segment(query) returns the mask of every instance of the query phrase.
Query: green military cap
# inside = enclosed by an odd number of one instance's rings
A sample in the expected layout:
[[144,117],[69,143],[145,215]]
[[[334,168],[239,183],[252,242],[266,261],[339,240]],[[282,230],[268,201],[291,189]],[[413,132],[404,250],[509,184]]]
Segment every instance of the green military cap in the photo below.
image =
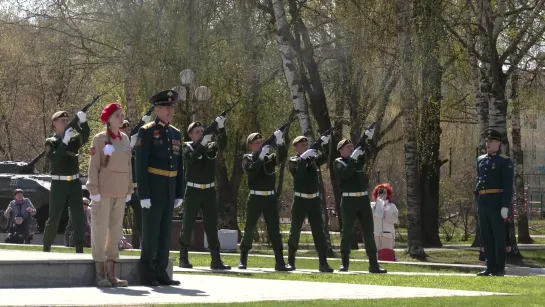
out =
[[156,106],[174,106],[176,101],[178,100],[178,94],[176,91],[170,90],[166,90],[156,94],[150,98],[150,103]]
[[123,128],[125,128],[130,126],[130,124],[128,120],[124,120],[123,123],[122,129]]
[[503,134],[497,130],[492,128],[487,128],[489,129],[485,129],[485,130],[483,133],[487,139],[491,140],[495,140],[502,141],[503,139]]
[[203,126],[201,122],[197,121],[192,123],[188,126],[187,132],[190,133],[194,128],[201,127]]
[[340,151],[345,145],[353,143],[349,140],[347,139],[343,139],[338,143],[337,148],[337,150]]
[[293,140],[292,145],[294,145],[294,146],[299,143],[308,142],[308,138],[304,136],[299,136],[297,137]]
[[68,118],[69,117],[67,112],[65,111],[59,111],[55,113],[54,113],[52,117],[52,121],[54,121],[59,118],[64,118],[64,117]]
[[250,134],[247,138],[247,144],[249,144],[254,141],[260,139],[262,139],[262,135],[256,132],[257,133],[254,133]]

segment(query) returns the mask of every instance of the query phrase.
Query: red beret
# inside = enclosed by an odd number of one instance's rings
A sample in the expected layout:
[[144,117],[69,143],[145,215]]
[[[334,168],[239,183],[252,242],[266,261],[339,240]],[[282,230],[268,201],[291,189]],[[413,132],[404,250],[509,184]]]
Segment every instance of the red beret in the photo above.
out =
[[120,109],[121,109],[121,105],[119,103],[115,102],[113,103],[111,103],[105,106],[101,113],[100,119],[102,123],[106,123],[112,114],[116,111]]

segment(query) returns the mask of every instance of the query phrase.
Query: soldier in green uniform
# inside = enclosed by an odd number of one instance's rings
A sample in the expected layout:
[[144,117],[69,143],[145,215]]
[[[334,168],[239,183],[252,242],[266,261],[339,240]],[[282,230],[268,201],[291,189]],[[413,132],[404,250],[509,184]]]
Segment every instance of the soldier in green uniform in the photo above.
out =
[[319,141],[318,149],[321,149],[319,153],[314,149],[308,149],[308,139],[303,136],[298,136],[293,140],[293,145],[297,155],[289,159],[289,168],[294,180],[294,193],[291,214],[291,226],[288,244],[288,267],[295,271],[295,255],[298,247],[302,225],[307,215],[308,217],[316,250],[319,258],[319,270],[322,272],[333,272],[333,269],[328,265],[326,257],[326,251],[327,247],[323,227],[323,221],[319,189],[318,171],[320,166],[327,162],[328,157],[327,152],[322,146],[328,144],[329,140],[329,136],[322,136]]
[[482,242],[486,259],[486,270],[477,274],[480,276],[504,276],[505,272],[505,255],[506,251],[505,246],[505,222],[512,204],[513,190],[513,178],[514,174],[512,161],[508,156],[501,154],[500,149],[503,134],[494,129],[488,129],[484,131],[487,134],[486,143],[487,154],[479,156],[477,160],[477,181],[475,191],[478,204],[478,220]]
[[351,141],[346,139],[341,140],[338,144],[337,149],[340,153],[341,157],[336,159],[334,163],[335,170],[338,174],[342,196],[341,201],[342,226],[341,235],[341,257],[342,263],[339,271],[348,271],[349,263],[350,244],[354,234],[354,225],[357,218],[363,228],[365,248],[369,261],[369,273],[386,273],[387,271],[379,266],[377,259],[377,249],[374,237],[374,228],[372,211],[368,194],[368,178],[364,169],[367,158],[375,149],[375,143],[371,140],[374,132],[373,129],[365,132],[368,138],[363,149],[359,147],[355,149]]
[[246,205],[246,219],[244,233],[240,246],[241,251],[239,269],[247,269],[247,264],[248,252],[252,249],[253,234],[262,213],[266,224],[270,241],[273,247],[275,258],[275,271],[286,271],[290,269],[285,266],[283,255],[283,248],[280,231],[279,218],[279,213],[277,205],[277,197],[275,194],[275,169],[276,165],[283,162],[287,157],[287,149],[284,144],[282,131],[278,130],[274,132],[277,146],[277,154],[269,154],[269,146],[267,145],[262,147],[263,139],[259,133],[252,133],[247,138],[247,142],[252,153],[259,152],[259,156],[254,160],[251,153],[243,156],[243,168],[248,177],[248,186],[250,193]]
[[179,130],[170,125],[174,115],[174,106],[179,94],[171,89],[159,93],[150,98],[150,103],[154,105],[157,119],[143,126],[139,129],[135,152],[135,166],[138,196],[142,207],[142,240],[140,264],[140,271],[142,284],[150,286],[165,285],[180,285],[179,281],[172,280],[167,272],[171,239],[173,207],[181,205],[183,198],[183,169],[181,149],[182,137]]
[[78,153],[80,149],[89,139],[90,132],[85,113],[80,110],[77,114],[79,124],[74,129],[79,133],[75,135],[72,128],[65,129],[70,121],[67,111],[58,111],[52,117],[53,125],[56,131],[56,135],[45,140],[45,144],[46,156],[50,159],[52,183],[51,184],[49,204],[49,217],[45,225],[43,241],[43,252],[49,252],[58,230],[59,223],[61,215],[65,208],[69,206],[73,224],[74,232],[73,236],[74,244],[77,253],[83,253],[83,248],[85,244],[84,235],[85,220],[86,220],[81,203],[82,195],[82,185],[79,179],[79,168]]
[[200,210],[202,210],[205,231],[211,255],[210,269],[228,270],[232,268],[223,264],[220,255],[220,245],[217,228],[218,214],[215,183],[216,158],[220,150],[224,150],[227,144],[227,139],[224,124],[226,118],[220,116],[215,119],[219,129],[216,142],[211,141],[213,135],[210,134],[203,136],[204,129],[199,121],[190,124],[187,130],[188,134],[192,141],[184,143],[182,151],[184,156],[185,183],[186,187],[185,194],[184,212],[182,222],[182,227],[180,235],[180,259],[179,266],[183,268],[193,268],[188,259],[188,250],[190,246],[194,223]]

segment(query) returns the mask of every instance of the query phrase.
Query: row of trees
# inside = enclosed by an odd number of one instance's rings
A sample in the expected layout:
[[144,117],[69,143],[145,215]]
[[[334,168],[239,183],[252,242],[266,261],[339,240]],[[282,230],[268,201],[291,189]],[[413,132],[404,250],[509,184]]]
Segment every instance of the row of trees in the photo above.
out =
[[[504,152],[511,153],[516,164],[516,186],[519,241],[531,242],[523,201],[521,116],[544,107],[539,98],[543,92],[543,41],[545,29],[545,0],[393,0],[389,1],[281,0],[153,0],[55,1],[35,0],[4,3],[0,12],[0,112],[4,133],[0,137],[0,154],[6,159],[27,159],[41,150],[42,139],[50,134],[49,119],[53,109],[75,110],[94,93],[108,91],[101,103],[118,100],[125,104],[128,118],[135,123],[145,110],[148,98],[158,90],[180,86],[179,72],[187,67],[196,72],[193,84],[183,84],[191,99],[196,86],[205,85],[212,91],[212,98],[204,101],[193,99],[191,109],[180,101],[177,124],[185,127],[195,111],[201,120],[210,121],[233,100],[241,101],[228,120],[229,148],[218,160],[218,198],[228,209],[224,225],[237,229],[238,210],[245,197],[241,158],[247,150],[243,139],[252,131],[270,132],[293,113],[298,116],[299,130],[291,129],[290,135],[302,134],[310,139],[333,126],[342,127],[333,134],[333,145],[345,136],[356,142],[366,125],[376,121],[379,152],[367,167],[374,181],[380,180],[373,170],[382,170],[382,179],[393,183],[398,196],[397,201],[407,212],[409,254],[424,258],[424,246],[441,246],[439,234],[439,213],[442,182],[450,180],[442,167],[453,160],[444,149],[464,145],[457,158],[467,162],[454,172],[474,171],[475,150],[483,150],[484,139],[479,132],[489,126],[507,134],[510,126],[511,143],[505,145]],[[337,208],[340,201],[334,172],[329,166],[323,170],[326,184],[332,182]],[[282,167],[278,188],[281,192],[285,181]],[[89,117],[98,118],[97,107]]]

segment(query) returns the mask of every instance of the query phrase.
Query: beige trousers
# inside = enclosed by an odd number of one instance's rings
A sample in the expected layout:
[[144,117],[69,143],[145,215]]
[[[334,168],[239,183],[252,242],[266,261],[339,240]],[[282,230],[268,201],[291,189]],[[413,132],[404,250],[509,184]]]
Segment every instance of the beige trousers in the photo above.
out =
[[117,261],[119,258],[119,251],[118,244],[123,234],[123,221],[125,209],[125,197],[121,198],[103,198],[98,202],[91,201],[91,210],[92,214],[91,227],[92,253],[93,259],[98,262],[104,262],[108,260]]

